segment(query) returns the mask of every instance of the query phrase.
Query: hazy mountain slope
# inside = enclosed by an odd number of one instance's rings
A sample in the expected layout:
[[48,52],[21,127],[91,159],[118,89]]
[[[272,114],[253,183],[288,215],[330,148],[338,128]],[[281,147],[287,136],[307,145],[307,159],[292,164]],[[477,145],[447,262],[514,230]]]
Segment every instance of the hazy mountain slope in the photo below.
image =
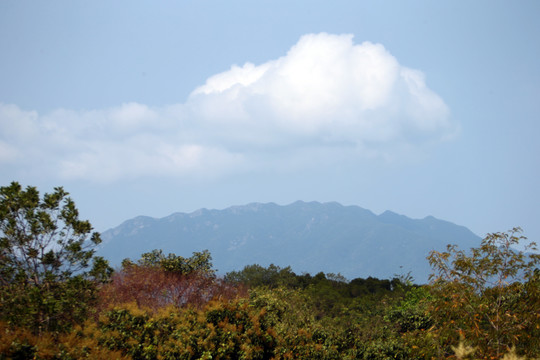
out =
[[219,210],[202,209],[192,213],[176,213],[164,218],[158,219],[141,216],[125,222],[121,225],[102,234],[104,241],[99,252],[117,266],[123,258],[138,259],[141,253],[158,248],[184,256],[190,256],[193,251],[210,250],[215,267],[222,273],[233,270],[238,270],[249,264],[292,266],[294,271],[315,273],[320,271],[340,273],[349,278],[372,276],[386,278],[411,271],[417,282],[426,282],[430,269],[426,257],[431,249],[444,250],[447,243],[455,243],[464,248],[477,246],[481,239],[464,227],[430,217],[417,220],[388,211],[378,216],[368,210],[355,206],[343,206],[337,203],[298,202],[286,206],[256,203]]

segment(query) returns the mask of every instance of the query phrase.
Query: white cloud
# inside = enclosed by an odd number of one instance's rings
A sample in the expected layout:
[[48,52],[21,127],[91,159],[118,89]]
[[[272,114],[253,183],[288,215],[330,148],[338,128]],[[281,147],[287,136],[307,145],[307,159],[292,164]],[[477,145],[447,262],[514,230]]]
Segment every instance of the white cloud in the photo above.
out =
[[417,149],[453,136],[459,128],[449,119],[449,111],[443,100],[427,87],[423,73],[402,66],[382,45],[370,43],[354,44],[352,35],[331,35],[322,33],[305,35],[283,57],[258,65],[247,63],[211,77],[201,86],[195,89],[185,103],[159,108],[152,108],[142,104],[130,103],[109,109],[86,111],[59,110],[43,115],[21,109],[14,105],[0,104],[0,164],[17,162],[22,167],[35,169],[50,176],[108,181],[141,176],[211,176],[256,166],[265,167],[283,163],[318,162],[314,157],[339,161],[339,157],[362,157],[391,159],[403,153],[403,149]]
[[[365,147],[376,141],[378,149],[382,143],[409,142],[420,135],[431,140],[437,140],[455,132],[456,126],[449,121],[448,109],[440,97],[427,87],[421,72],[402,67],[398,62],[382,45],[366,42],[359,45],[353,44],[352,35],[311,34],[304,36],[282,57],[257,66],[247,63],[242,67],[234,66],[228,71],[210,77],[205,84],[194,91],[186,104],[191,108],[193,117],[217,127],[238,127],[243,132],[242,141],[263,142],[269,146],[282,146],[285,139],[295,143],[306,141],[313,144],[324,145],[330,143],[352,143],[359,147]],[[415,134],[415,138],[408,138],[409,134]]]

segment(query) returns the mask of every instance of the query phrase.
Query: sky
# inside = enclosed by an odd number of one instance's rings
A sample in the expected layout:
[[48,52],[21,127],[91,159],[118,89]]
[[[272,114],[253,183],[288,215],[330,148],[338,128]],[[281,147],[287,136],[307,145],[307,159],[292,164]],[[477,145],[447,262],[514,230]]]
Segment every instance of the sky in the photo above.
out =
[[389,210],[417,219],[430,215],[467,227],[480,236],[521,226],[528,239],[538,241],[540,234],[538,181],[540,173],[540,47],[539,1],[334,1],[167,1],[4,0],[0,4],[0,186],[16,181],[48,193],[60,185],[71,194],[82,216],[101,232],[139,215],[163,217],[175,212],[191,212],[201,208],[218,209],[255,202],[335,201],[368,209],[377,214]]

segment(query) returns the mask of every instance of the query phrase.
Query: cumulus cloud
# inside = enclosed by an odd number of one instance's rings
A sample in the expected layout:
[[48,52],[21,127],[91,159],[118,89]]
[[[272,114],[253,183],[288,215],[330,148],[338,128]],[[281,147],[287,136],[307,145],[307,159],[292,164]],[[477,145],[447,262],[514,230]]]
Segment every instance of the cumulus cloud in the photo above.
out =
[[318,143],[334,140],[340,142],[344,140],[359,144],[363,142],[407,141],[406,133],[414,132],[435,138],[454,130],[454,125],[449,122],[447,107],[439,97],[427,87],[421,72],[403,67],[382,45],[366,42],[355,46],[351,35],[310,34],[305,36],[283,57],[258,66],[248,63],[242,67],[234,66],[228,71],[210,77],[205,84],[194,91],[188,101],[188,105],[193,105],[198,116],[217,125],[239,124],[260,129],[269,124],[278,139],[281,133],[307,137]]
[[352,35],[332,35],[323,33],[304,35],[284,56],[259,65],[248,63],[209,77],[204,84],[195,89],[184,103],[158,108],[136,103],[123,104],[114,108],[89,111],[75,111],[62,109],[43,115],[21,109],[14,105],[0,104],[0,165],[16,163],[63,177],[111,181],[128,177],[151,176],[210,176],[260,166],[274,166],[278,163],[313,158],[312,153],[323,159],[326,152],[335,161],[342,157],[372,157],[390,159],[402,153],[404,149],[417,149],[453,136],[459,127],[450,120],[448,109],[443,100],[427,86],[422,72],[402,66],[382,45],[368,42],[354,44]]

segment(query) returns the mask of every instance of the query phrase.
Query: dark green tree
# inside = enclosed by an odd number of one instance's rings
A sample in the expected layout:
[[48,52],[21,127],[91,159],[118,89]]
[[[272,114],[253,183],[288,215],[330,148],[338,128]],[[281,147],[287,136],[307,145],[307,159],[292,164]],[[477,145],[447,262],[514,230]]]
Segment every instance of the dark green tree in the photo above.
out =
[[271,288],[282,286],[293,288],[299,285],[298,277],[292,270],[290,266],[284,268],[271,264],[266,268],[257,264],[245,266],[242,271],[233,271],[226,274],[225,280],[232,283],[241,283],[250,287],[254,287],[263,286]]
[[92,231],[91,223],[79,219],[79,213],[73,201],[62,187],[55,188],[54,192],[41,197],[37,189],[30,186],[24,190],[19,183],[13,182],[8,186],[0,188],[0,319],[12,325],[25,326],[36,332],[65,330],[74,322],[82,320],[88,315],[92,302],[95,301],[97,284],[106,281],[113,271],[103,258],[95,256],[95,246],[101,242],[99,233]]

